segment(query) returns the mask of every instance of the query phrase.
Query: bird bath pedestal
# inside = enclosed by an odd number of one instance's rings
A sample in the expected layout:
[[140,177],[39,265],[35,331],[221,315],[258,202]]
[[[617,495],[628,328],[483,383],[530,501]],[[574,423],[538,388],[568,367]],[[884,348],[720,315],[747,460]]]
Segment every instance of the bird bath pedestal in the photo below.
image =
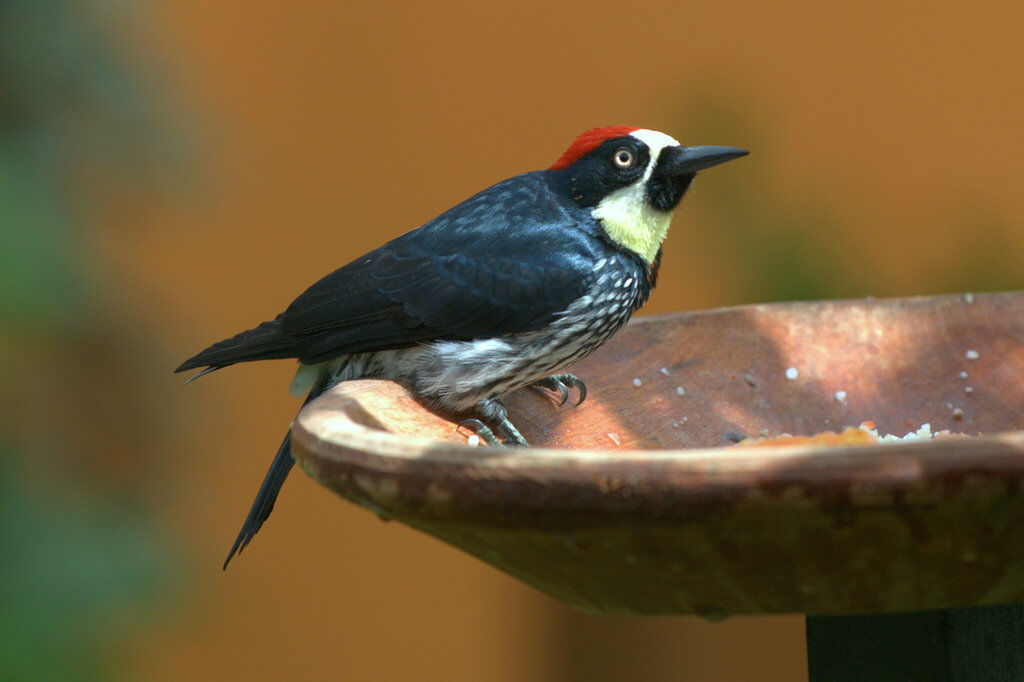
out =
[[[293,454],[306,472],[350,501],[438,537],[572,606],[596,614],[698,614],[714,619],[735,614],[807,613],[811,679],[968,679],[996,669],[1007,680],[1024,673],[1024,644],[1024,518],[1024,293],[775,304],[639,318],[593,355],[572,368],[590,390],[580,407],[557,407],[551,397],[532,390],[516,392],[507,402],[511,418],[534,449],[469,447],[465,431],[420,407],[402,387],[386,381],[344,382],[303,409],[293,425]],[[972,436],[882,445],[831,446],[815,445],[735,446],[738,438],[838,431],[872,420],[880,433],[902,435],[923,426]]]

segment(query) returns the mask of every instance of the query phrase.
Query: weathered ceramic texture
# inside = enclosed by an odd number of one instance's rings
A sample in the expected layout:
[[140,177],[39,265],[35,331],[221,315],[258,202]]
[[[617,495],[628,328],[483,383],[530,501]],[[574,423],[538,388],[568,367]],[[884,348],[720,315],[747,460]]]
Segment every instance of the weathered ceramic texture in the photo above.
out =
[[[637,319],[592,357],[572,368],[591,390],[583,406],[557,408],[548,396],[525,390],[509,399],[511,417],[535,447],[527,450],[466,447],[466,433],[418,406],[403,388],[388,382],[363,381],[343,384],[306,407],[293,425],[295,456],[307,472],[348,499],[446,540],[575,607],[596,612],[728,614],[778,612],[839,613],[897,611],[1024,600],[1024,432],[1024,380],[1024,293],[904,299],[772,304]],[[982,437],[866,447],[727,448],[739,434],[808,434],[873,420],[881,432],[902,434],[924,424]]]

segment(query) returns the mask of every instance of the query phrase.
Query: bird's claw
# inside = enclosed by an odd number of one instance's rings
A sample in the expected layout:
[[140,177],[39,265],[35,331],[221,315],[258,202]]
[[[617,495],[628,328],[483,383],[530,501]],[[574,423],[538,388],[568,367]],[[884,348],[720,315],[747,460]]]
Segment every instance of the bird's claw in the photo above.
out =
[[563,406],[568,401],[570,388],[578,389],[579,397],[574,406],[579,406],[586,399],[587,391],[585,383],[573,374],[566,373],[549,376],[534,382],[531,386],[539,388],[543,388],[560,394],[559,406]]
[[559,406],[563,405],[567,402],[569,395],[569,391],[566,385],[554,376],[550,376],[534,382],[531,386],[539,390],[546,389],[560,394]]
[[472,431],[489,446],[502,447],[500,446],[528,447],[529,443],[525,439],[505,416],[499,419],[498,425],[506,438],[502,440],[497,437],[492,429],[479,419],[475,418],[468,418],[459,422],[459,428],[466,428]]
[[501,446],[502,442],[498,439],[490,428],[480,420],[475,418],[470,418],[459,421],[459,428],[465,428],[469,429],[488,445],[493,446]]

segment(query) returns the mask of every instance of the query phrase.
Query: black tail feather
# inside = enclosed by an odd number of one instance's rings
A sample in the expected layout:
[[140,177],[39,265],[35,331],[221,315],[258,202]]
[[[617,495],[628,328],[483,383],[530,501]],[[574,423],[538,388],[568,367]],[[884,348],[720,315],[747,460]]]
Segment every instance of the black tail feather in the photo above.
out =
[[224,570],[235,554],[242,551],[259,530],[270,514],[280,490],[294,463],[290,450],[290,431],[284,438],[259,490],[239,533],[223,565]]
[[[223,565],[224,570],[235,555],[243,550],[259,530],[270,514],[283,484],[289,474],[294,462],[290,452],[291,433],[289,431],[284,438],[258,492],[238,535]],[[325,391],[330,386],[329,377],[322,375],[304,402],[303,407]]]
[[199,378],[209,373],[217,370],[223,367],[219,365],[213,365],[207,367],[198,373],[194,375],[185,381],[186,385]]
[[281,314],[273,320],[263,323],[252,329],[244,331],[231,338],[217,342],[181,364],[174,372],[180,372],[200,367],[209,367],[218,368],[240,362],[269,359],[295,358],[297,354],[293,341],[283,330]]

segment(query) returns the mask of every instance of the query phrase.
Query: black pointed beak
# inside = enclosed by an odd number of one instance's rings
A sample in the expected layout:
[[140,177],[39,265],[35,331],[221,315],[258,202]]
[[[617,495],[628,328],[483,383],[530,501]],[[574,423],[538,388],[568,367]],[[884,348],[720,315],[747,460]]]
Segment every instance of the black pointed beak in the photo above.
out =
[[679,146],[665,148],[660,155],[658,165],[661,172],[668,176],[673,176],[696,172],[747,155],[748,150],[724,146],[708,146]]

